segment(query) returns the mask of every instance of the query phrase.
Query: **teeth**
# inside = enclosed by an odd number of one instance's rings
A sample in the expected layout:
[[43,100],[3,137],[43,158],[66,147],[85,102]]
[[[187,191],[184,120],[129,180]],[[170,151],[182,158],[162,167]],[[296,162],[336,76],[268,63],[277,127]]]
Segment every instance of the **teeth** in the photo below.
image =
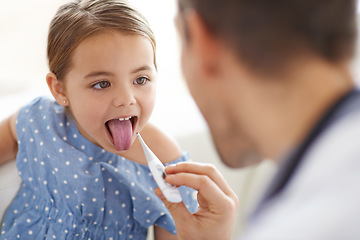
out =
[[124,121],[129,120],[133,117],[129,117],[127,118],[121,118],[117,119],[120,121]]

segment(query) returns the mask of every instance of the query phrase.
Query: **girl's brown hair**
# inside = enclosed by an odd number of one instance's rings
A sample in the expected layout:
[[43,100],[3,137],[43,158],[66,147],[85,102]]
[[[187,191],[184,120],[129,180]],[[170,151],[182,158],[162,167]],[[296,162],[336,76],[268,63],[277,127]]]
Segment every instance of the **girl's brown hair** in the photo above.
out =
[[48,37],[47,53],[49,68],[57,77],[60,80],[64,79],[71,66],[72,55],[77,46],[84,40],[98,33],[109,30],[116,30],[124,33],[141,35],[147,38],[150,42],[153,48],[154,54],[154,64],[156,68],[156,43],[154,35],[143,15],[142,15],[125,1],[121,0],[78,0],[61,6],[58,10],[50,25]]

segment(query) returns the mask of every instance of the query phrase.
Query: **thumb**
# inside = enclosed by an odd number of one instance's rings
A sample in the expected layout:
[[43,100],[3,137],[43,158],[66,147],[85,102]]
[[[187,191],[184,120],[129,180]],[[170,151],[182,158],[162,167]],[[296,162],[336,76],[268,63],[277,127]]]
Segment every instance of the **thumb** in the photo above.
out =
[[184,204],[183,202],[177,203],[173,203],[168,201],[162,193],[160,189],[158,188],[156,188],[154,192],[162,201],[171,214],[176,224],[177,225],[188,224],[188,222],[185,222],[190,220],[192,215],[188,210]]

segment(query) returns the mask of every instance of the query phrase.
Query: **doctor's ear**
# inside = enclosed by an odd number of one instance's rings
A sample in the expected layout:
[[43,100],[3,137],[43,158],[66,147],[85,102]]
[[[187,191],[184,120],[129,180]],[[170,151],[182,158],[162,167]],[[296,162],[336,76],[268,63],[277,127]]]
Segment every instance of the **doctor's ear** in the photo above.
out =
[[57,79],[56,75],[53,73],[51,72],[47,74],[46,79],[47,84],[53,96],[58,103],[63,106],[67,106],[69,105],[69,101],[67,99],[65,89],[64,82]]

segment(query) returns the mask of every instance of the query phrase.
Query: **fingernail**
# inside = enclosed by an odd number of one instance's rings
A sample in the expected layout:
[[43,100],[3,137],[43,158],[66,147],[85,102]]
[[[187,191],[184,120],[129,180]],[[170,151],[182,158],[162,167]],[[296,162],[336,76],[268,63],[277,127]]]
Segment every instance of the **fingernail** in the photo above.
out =
[[176,164],[172,164],[172,165],[165,166],[167,167],[164,169],[168,170],[171,170],[175,168],[176,166]]

